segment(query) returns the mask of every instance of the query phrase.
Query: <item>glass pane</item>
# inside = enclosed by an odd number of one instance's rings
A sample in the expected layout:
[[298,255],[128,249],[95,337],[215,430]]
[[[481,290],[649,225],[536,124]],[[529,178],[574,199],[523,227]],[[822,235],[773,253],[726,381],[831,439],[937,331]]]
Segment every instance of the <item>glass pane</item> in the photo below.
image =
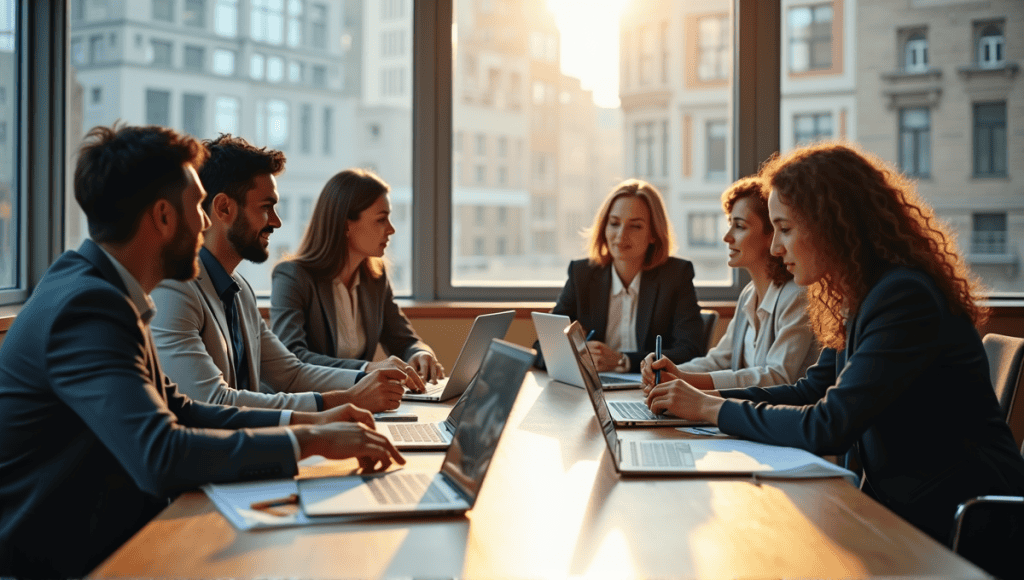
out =
[[[634,0],[497,0],[487,3],[457,0],[454,10],[452,202],[452,286],[562,286],[570,260],[586,257],[585,234],[605,197],[625,178],[648,179],[664,197],[679,256],[694,262],[697,285],[732,284],[733,275],[716,228],[723,218],[719,197],[732,172],[731,101],[732,31],[731,0],[683,0],[655,5]],[[473,145],[479,134],[487,137],[485,150]]]
[[21,255],[19,247],[19,214],[17,141],[18,136],[17,112],[19,108],[18,25],[16,5],[12,0],[0,0],[0,289],[17,287],[19,280],[19,262]]
[[[85,16],[71,22],[71,38],[80,56],[70,62],[69,88],[71,120],[68,126],[69,160],[86,132],[95,125],[108,125],[119,119],[132,124],[152,122],[206,138],[229,132],[258,145],[286,150],[286,171],[277,177],[283,226],[270,236],[270,259],[262,264],[243,262],[238,269],[258,293],[270,293],[272,268],[279,259],[296,251],[318,196],[329,177],[348,167],[374,169],[390,186],[395,232],[387,245],[388,275],[398,296],[411,293],[412,180],[411,176],[412,44],[412,2],[397,2],[386,20],[370,1],[356,18],[344,15],[353,3],[345,0],[208,0],[204,2],[179,0],[177,8],[192,12],[206,5],[206,28],[217,35],[197,34],[193,16],[155,25],[147,8],[139,18],[87,19],[92,1],[85,2]],[[126,40],[123,54],[109,54],[102,65],[88,57],[89,37],[99,35],[105,40],[111,32]],[[166,67],[156,68],[146,56],[154,29],[174,40],[174,57]],[[67,247],[76,247],[88,233],[73,198],[66,209]],[[209,58],[202,73],[186,69],[185,40]],[[384,58],[377,40],[385,33],[404,40]],[[89,105],[93,88],[102,87],[103,105]],[[0,84],[14,77],[4,70]],[[388,93],[383,95],[381,79],[386,77]],[[12,254],[4,249],[3,260]]]

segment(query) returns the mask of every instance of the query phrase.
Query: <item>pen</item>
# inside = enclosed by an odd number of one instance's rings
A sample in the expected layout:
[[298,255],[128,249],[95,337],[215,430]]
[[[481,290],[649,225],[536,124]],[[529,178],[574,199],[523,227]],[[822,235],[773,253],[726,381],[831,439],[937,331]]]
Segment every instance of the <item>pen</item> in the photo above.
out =
[[[655,360],[659,360],[662,356],[662,339],[661,335],[656,335],[655,352]],[[659,384],[661,371],[659,370],[655,370],[655,384]]]
[[299,499],[297,494],[290,494],[289,496],[251,503],[251,509],[264,510],[271,508],[293,504],[297,504]]
[[593,337],[596,331],[596,330],[593,329],[589,331],[586,337],[585,341],[590,341]]

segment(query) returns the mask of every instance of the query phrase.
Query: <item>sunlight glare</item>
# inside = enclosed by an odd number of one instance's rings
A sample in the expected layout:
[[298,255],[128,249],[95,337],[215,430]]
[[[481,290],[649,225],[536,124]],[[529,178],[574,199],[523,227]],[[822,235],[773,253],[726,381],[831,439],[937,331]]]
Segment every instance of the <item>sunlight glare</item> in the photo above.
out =
[[548,0],[548,7],[557,22],[561,37],[561,65],[563,73],[581,79],[583,88],[593,90],[595,104],[604,107],[618,107],[619,59],[619,23],[624,8],[632,0]]

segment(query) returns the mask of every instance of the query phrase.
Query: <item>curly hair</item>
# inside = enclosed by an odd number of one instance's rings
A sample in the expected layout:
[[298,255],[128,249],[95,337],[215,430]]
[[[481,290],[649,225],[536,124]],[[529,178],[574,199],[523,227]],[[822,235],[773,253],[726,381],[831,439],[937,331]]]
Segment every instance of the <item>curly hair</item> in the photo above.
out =
[[[748,199],[750,207],[761,220],[763,233],[769,235],[773,234],[773,228],[767,205],[769,190],[761,179],[755,176],[743,178],[735,182],[722,194],[721,199],[723,209],[726,214],[731,214],[734,206],[740,199]],[[774,283],[780,286],[792,279],[793,275],[787,269],[781,257],[770,254],[766,266],[769,277]]]
[[918,194],[912,181],[874,156],[839,142],[824,142],[793,150],[785,155],[775,155],[762,166],[760,175],[783,203],[793,209],[798,223],[810,231],[826,262],[833,265],[822,279],[810,286],[808,312],[815,335],[823,345],[836,349],[845,347],[845,325],[847,317],[853,316],[869,290],[890,266],[903,266],[922,270],[932,278],[944,294],[953,315],[967,315],[978,325],[987,317],[987,309],[975,302],[982,289],[960,255],[953,235]]
[[606,266],[612,262],[612,258],[605,232],[613,205],[619,198],[630,197],[642,200],[648,209],[650,217],[650,229],[654,242],[647,248],[642,269],[649,270],[664,264],[675,250],[675,241],[662,196],[654,185],[639,179],[628,179],[616,185],[606,198],[599,209],[592,225],[585,233],[587,237],[586,249],[591,263],[595,265]]

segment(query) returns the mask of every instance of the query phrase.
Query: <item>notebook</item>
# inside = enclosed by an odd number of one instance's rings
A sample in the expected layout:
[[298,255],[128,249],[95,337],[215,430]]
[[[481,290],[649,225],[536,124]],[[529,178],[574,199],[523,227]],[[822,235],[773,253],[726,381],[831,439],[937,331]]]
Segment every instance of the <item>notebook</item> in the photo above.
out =
[[475,319],[454,366],[448,376],[434,384],[426,383],[426,393],[405,392],[402,400],[434,402],[444,401],[462,394],[475,377],[492,339],[504,337],[515,315],[515,311],[510,310],[491,314],[480,315]]
[[377,517],[421,515],[462,514],[473,507],[522,383],[523,375],[518,370],[532,365],[536,352],[494,338],[486,353],[481,369],[470,395],[466,398],[461,420],[456,429],[439,473],[402,470],[373,475],[335,477],[298,480],[299,504],[305,514],[310,517],[343,515]]
[[[571,322],[568,316],[555,314],[531,312],[549,376],[558,381],[584,389],[584,383],[572,352],[573,347],[566,339],[564,330]],[[600,373],[599,377],[605,390],[629,389],[638,389],[643,385],[633,378],[613,373]]]
[[[388,438],[399,450],[429,450],[444,449],[448,447],[465,410],[467,401],[473,397],[474,387],[471,383],[454,406],[446,419],[440,422],[412,422],[378,423],[378,430]],[[520,384],[532,365],[532,361],[505,358],[501,372],[508,374],[507,379],[510,384]],[[481,366],[481,374],[488,372]]]
[[627,475],[664,475],[668,474],[717,475],[751,475],[769,478],[843,477],[855,485],[855,474],[804,450],[733,439],[697,440],[623,440],[618,435],[612,415],[596,377],[595,368],[583,341],[582,327],[575,323],[565,331],[577,347],[574,352],[581,369],[593,407],[617,472]]
[[650,411],[642,400],[605,402],[603,395],[604,385],[598,379],[598,374],[587,347],[582,327],[577,320],[563,330],[563,336],[571,347],[569,350],[577,367],[577,373],[583,377],[584,388],[591,389],[590,380],[595,381],[597,394],[606,405],[611,418],[617,425],[626,426],[642,426],[649,427],[706,425],[706,423],[678,418],[668,415],[655,415]]

